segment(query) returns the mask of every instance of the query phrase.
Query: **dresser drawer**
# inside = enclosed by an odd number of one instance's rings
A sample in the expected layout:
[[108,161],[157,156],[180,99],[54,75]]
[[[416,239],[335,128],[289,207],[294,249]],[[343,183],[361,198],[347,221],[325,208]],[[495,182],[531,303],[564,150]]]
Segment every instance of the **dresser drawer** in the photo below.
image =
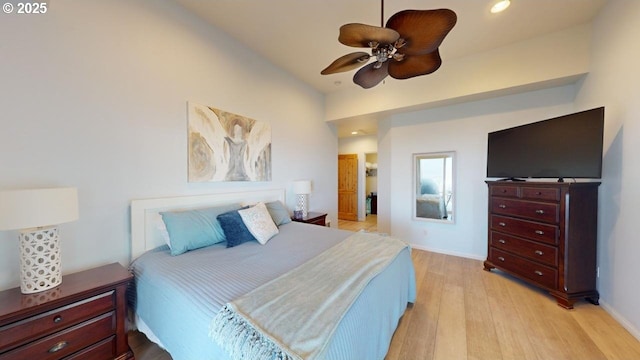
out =
[[0,348],[12,348],[33,340],[53,333],[57,331],[107,312],[115,308],[114,291],[111,291],[47,312],[4,326],[0,328]]
[[521,187],[521,196],[522,198],[538,200],[542,200],[559,201],[560,199],[560,188],[553,188]]
[[558,238],[558,226],[546,224],[496,215],[491,215],[491,229],[529,239],[556,245]]
[[551,223],[559,223],[559,204],[526,201],[511,199],[492,197],[491,200],[491,212],[501,214],[505,214],[511,216],[522,217],[538,221],[541,221]]
[[50,360],[59,359],[63,357],[74,353],[102,340],[111,336],[115,333],[115,326],[116,320],[114,312],[111,312],[64,330],[0,355],[0,360],[22,360],[27,359]]
[[506,185],[502,186],[492,186],[490,195],[493,196],[513,197],[517,197],[518,195],[518,187],[514,186],[511,186]]
[[536,242],[518,238],[510,235],[492,231],[490,237],[490,246],[492,246],[542,263],[554,267],[558,267],[558,250],[556,247]]
[[517,274],[545,287],[552,289],[557,289],[557,280],[558,278],[556,269],[546,266],[537,263],[495,248],[491,247],[489,257],[490,261],[496,266]]

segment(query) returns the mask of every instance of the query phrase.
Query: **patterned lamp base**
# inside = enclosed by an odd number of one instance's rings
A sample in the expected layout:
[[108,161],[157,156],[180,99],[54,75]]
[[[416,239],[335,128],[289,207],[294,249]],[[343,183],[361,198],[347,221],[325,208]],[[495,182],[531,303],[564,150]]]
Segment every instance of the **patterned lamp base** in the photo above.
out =
[[308,213],[307,204],[307,194],[297,194],[297,200],[296,209],[302,211],[302,217],[306,217]]
[[62,282],[58,226],[51,226],[42,228],[25,230],[20,233],[20,258],[21,280],[21,293],[26,294],[36,293],[47,290],[57,286]]

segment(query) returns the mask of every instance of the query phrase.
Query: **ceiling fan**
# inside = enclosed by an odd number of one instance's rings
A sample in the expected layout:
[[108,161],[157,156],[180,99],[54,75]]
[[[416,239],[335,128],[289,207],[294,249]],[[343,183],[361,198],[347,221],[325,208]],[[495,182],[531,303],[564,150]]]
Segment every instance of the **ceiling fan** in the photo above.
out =
[[384,19],[384,0],[382,0],[381,23],[380,27],[357,23],[349,23],[340,27],[339,42],[345,45],[353,47],[365,47],[371,49],[371,55],[366,52],[356,52],[345,55],[337,59],[320,73],[325,75],[348,71],[363,66],[372,57],[376,61],[366,65],[356,72],[353,79],[354,83],[366,89],[370,88],[378,84],[389,75],[396,79],[407,79],[412,77],[430,74],[437,70],[442,62],[438,48],[446,36],[456,23],[457,19],[456,13],[448,9],[424,10],[403,10],[390,17],[385,27],[382,26]]

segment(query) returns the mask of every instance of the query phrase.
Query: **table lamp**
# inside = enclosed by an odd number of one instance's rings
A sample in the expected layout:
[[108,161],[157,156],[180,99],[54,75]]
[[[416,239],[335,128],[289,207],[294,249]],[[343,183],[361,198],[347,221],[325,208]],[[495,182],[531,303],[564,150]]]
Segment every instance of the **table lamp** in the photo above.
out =
[[5,191],[0,191],[0,230],[12,230],[19,229],[20,251],[21,293],[26,294],[36,293],[56,287],[62,282],[58,224],[74,221],[78,219],[78,201],[76,188],[50,188],[46,189],[32,189]]
[[297,196],[297,200],[296,209],[302,210],[302,216],[306,217],[308,213],[308,204],[307,197],[311,192],[311,180],[300,180],[293,182],[293,191]]

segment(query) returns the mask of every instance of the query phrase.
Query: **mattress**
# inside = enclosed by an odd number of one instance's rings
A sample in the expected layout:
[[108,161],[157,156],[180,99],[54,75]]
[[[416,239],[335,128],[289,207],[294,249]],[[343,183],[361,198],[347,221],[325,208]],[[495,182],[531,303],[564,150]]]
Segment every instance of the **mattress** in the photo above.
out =
[[[178,256],[171,256],[166,245],[143,254],[130,265],[135,277],[135,291],[132,295],[132,307],[136,314],[175,360],[206,359],[228,359],[227,355],[208,336],[211,320],[224,304],[287,272],[348,237],[352,232],[294,222],[280,226],[280,232],[265,245],[253,241],[228,249],[224,243],[188,252]],[[415,301],[415,277],[409,251],[405,248],[386,269],[371,281],[343,318],[330,342],[327,353],[327,359],[384,359],[394,331],[408,303]],[[376,315],[371,317],[372,308]]]

